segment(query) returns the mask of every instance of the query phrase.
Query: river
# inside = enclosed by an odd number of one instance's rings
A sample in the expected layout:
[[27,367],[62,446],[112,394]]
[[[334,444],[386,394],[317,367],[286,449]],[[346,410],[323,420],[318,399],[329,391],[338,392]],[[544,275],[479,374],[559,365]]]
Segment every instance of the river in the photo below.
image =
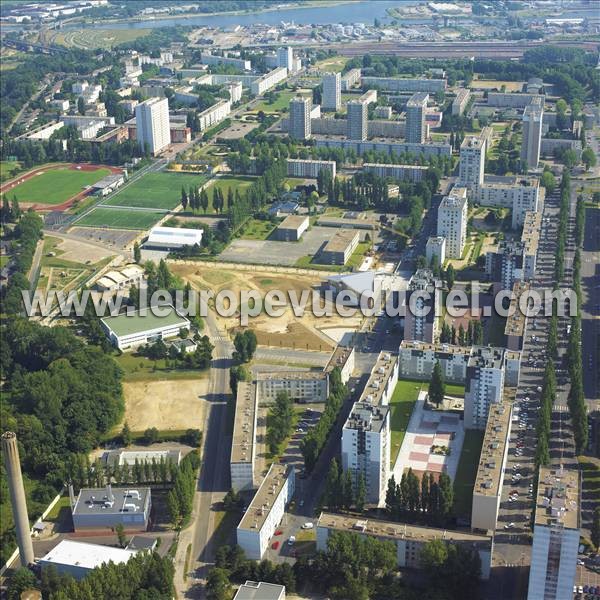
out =
[[283,20],[287,23],[293,22],[298,25],[342,23],[348,24],[361,23],[372,25],[375,18],[384,21],[387,17],[387,9],[407,4],[406,2],[385,0],[365,1],[320,7],[316,6],[309,7],[238,14],[221,15],[191,16],[165,19],[157,18],[138,21],[94,24],[90,28],[111,29],[139,29],[181,26],[203,26],[217,28],[224,28],[237,25],[244,26],[258,24],[279,25]]

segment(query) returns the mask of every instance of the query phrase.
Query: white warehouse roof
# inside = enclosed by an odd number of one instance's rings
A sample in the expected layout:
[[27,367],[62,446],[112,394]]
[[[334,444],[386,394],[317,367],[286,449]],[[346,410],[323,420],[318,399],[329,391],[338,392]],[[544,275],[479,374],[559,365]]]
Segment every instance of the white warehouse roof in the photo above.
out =
[[64,539],[40,560],[41,564],[69,565],[87,569],[93,569],[111,561],[116,564],[124,563],[128,562],[130,558],[137,553],[134,551],[101,545],[69,540]]
[[195,244],[200,245],[203,231],[200,229],[182,228],[166,227],[154,227],[151,231],[145,245],[156,247],[176,247],[191,246]]

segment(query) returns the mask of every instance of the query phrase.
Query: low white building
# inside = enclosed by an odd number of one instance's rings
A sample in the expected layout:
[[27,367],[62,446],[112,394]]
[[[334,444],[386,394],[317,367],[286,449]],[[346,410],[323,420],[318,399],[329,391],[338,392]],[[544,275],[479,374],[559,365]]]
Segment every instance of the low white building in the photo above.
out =
[[97,280],[95,285],[98,290],[103,291],[109,291],[113,292],[121,289],[125,289],[135,285],[139,287],[143,282],[145,278],[144,269],[136,264],[131,264],[119,270],[110,270]]
[[462,385],[466,379],[467,366],[469,361],[471,348],[438,343],[433,344],[417,341],[402,340],[399,349],[399,375],[404,379],[426,380],[430,379],[436,363],[439,362],[445,381]]
[[127,563],[136,552],[131,550],[71,540],[63,539],[49,552],[42,557],[38,563],[42,569],[52,566],[59,575],[69,575],[77,579],[82,579],[94,569],[110,562],[117,564]]
[[124,313],[119,315],[102,318],[100,322],[110,342],[122,351],[145,344],[178,336],[182,329],[190,329],[190,320],[178,314],[174,307],[163,306],[159,310],[165,312],[165,316],[157,316],[149,307],[145,312],[137,311],[131,314]]
[[308,216],[296,215],[288,215],[277,228],[277,239],[280,241],[298,241],[306,230],[309,228],[310,221]]
[[261,560],[277,528],[281,522],[287,506],[293,497],[295,490],[295,469],[293,465],[284,465],[277,463],[273,463],[245,513],[237,528],[237,543],[244,550],[247,557],[253,560]]
[[203,231],[199,229],[166,227],[157,226],[152,229],[147,240],[143,246],[144,249],[167,250],[171,251],[180,249],[186,246],[201,245]]
[[336,175],[336,165],[335,161],[315,160],[305,159],[287,159],[287,176],[294,177],[316,178],[321,171],[328,171],[331,175],[332,180]]

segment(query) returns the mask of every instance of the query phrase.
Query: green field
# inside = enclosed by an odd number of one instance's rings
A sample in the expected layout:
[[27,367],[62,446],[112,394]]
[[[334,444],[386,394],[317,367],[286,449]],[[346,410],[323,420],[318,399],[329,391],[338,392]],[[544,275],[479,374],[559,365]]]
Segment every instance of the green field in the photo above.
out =
[[269,236],[276,226],[270,221],[255,219],[249,219],[247,223],[242,227],[238,233],[238,235],[241,239],[260,240],[266,240]]
[[405,434],[415,403],[421,390],[427,388],[427,382],[420,382],[404,380],[398,380],[390,401],[391,414],[390,418],[391,438],[392,443],[391,450],[391,465],[395,463],[398,454],[404,438]]
[[328,58],[318,62],[315,66],[323,71],[334,72],[341,72],[346,64],[349,60],[349,57],[335,56],[337,57]]
[[25,202],[52,205],[61,204],[80,192],[86,187],[95,183],[112,172],[107,168],[101,168],[94,171],[88,171],[66,168],[60,168],[42,172],[12,189],[10,193],[10,198],[14,193],[20,202]]
[[9,179],[12,175],[14,173],[20,169],[20,163],[17,161],[0,161],[0,181],[4,181],[5,179]]
[[258,178],[249,176],[229,176],[227,177],[223,177],[215,178],[212,184],[206,189],[209,197],[209,204],[208,211],[209,213],[214,212],[212,206],[212,200],[215,188],[221,190],[226,201],[230,187],[234,193],[239,189],[240,195]]
[[102,227],[118,229],[126,229],[143,230],[151,228],[165,213],[149,211],[116,209],[98,207],[74,224],[78,226],[91,227]]
[[470,430],[466,430],[463,445],[454,483],[454,513],[458,516],[470,517],[471,513],[473,487],[475,482],[481,450],[484,435],[484,431]]
[[155,172],[144,175],[134,182],[124,187],[114,195],[102,202],[103,205],[112,206],[145,208],[171,210],[179,205],[181,201],[181,190],[183,186],[187,190],[193,186],[200,187],[206,180],[205,176],[189,174],[164,172]]
[[295,92],[286,90],[278,93],[277,97],[273,103],[270,103],[266,100],[263,101],[252,110],[254,111],[262,111],[266,113],[280,112],[288,110],[290,101],[296,94]]

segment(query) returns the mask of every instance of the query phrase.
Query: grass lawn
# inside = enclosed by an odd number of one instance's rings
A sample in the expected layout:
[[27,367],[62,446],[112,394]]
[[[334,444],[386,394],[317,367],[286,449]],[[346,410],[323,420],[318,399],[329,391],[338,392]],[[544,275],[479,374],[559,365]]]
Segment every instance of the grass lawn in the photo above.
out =
[[165,215],[161,212],[146,211],[103,208],[100,207],[95,209],[80,220],[76,222],[76,226],[91,227],[100,227],[118,229],[122,229],[145,230],[151,227]]
[[122,370],[124,381],[145,381],[170,379],[197,379],[206,376],[207,372],[196,370],[198,369],[175,369],[167,368],[166,361],[162,359],[154,361],[142,356],[137,356],[132,353],[123,353],[122,355],[113,357]]
[[391,465],[395,463],[398,454],[403,441],[408,424],[416,401],[418,397],[419,392],[427,387],[427,382],[421,382],[405,380],[399,380],[395,388],[390,402],[391,414],[390,421],[392,446],[391,447]]
[[445,386],[445,391],[446,395],[461,397],[464,397],[465,391],[465,386],[463,385],[452,384],[446,383]]
[[484,431],[470,430],[466,430],[462,449],[458,467],[454,483],[454,512],[458,516],[470,517],[471,512],[473,488],[476,477],[483,439],[484,435]]
[[191,174],[167,172],[155,172],[146,174],[133,183],[124,187],[113,196],[105,200],[102,204],[114,206],[131,207],[140,207],[170,210],[178,206],[181,201],[181,190],[183,186],[187,190],[193,186],[200,187],[206,180],[205,176]]
[[365,255],[371,246],[371,242],[360,242],[346,264],[347,268],[357,268],[361,265]]
[[290,100],[296,95],[294,91],[289,90],[285,90],[278,93],[277,97],[273,103],[270,103],[266,100],[264,100],[253,109],[253,112],[263,111],[265,113],[283,112],[288,110]]
[[228,177],[221,177],[215,178],[213,183],[206,189],[209,197],[209,205],[208,212],[212,212],[212,200],[215,188],[220,189],[226,199],[230,188],[233,189],[234,194],[239,188],[240,194],[254,182],[256,181],[257,177],[245,176],[232,176]]
[[9,262],[10,258],[9,256],[3,256],[0,256],[0,268],[3,268]]
[[0,180],[4,181],[6,179],[10,178],[14,172],[19,170],[22,167],[18,161],[0,161]]
[[53,522],[59,521],[61,518],[61,514],[65,511],[70,511],[70,500],[68,495],[67,495],[60,498],[60,499],[54,506],[50,512],[47,516],[45,520]]
[[224,545],[235,544],[235,534],[236,528],[241,519],[241,514],[236,512],[214,511],[214,529],[212,539],[214,549]]
[[345,267],[338,265],[323,265],[313,261],[313,255],[307,255],[299,258],[296,262],[294,266],[301,268],[309,268],[327,271],[337,272],[341,272]]
[[108,168],[101,168],[95,171],[88,171],[65,168],[60,168],[43,172],[17,186],[10,191],[10,197],[15,194],[19,201],[52,205],[60,204],[82,191],[87,186],[91,185],[111,173]]
[[348,61],[350,57],[335,56],[337,57],[328,58],[323,60],[319,62],[315,65],[322,71],[335,72],[341,72]]
[[270,221],[261,220],[252,218],[248,220],[240,230],[238,234],[241,239],[254,240],[266,240],[276,226]]

